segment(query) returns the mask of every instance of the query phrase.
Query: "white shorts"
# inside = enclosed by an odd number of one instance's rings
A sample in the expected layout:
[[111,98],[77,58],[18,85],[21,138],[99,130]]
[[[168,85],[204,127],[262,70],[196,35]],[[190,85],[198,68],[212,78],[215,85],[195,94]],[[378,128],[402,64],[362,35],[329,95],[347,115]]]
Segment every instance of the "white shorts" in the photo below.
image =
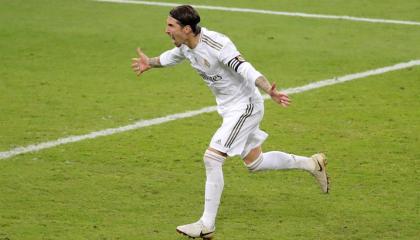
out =
[[210,143],[210,147],[227,154],[229,156],[236,156],[240,155],[243,159],[252,149],[261,145],[269,135],[258,128],[264,114],[264,108],[263,103],[253,103],[244,106],[244,107],[237,110],[226,113],[223,117],[223,123],[213,136]]

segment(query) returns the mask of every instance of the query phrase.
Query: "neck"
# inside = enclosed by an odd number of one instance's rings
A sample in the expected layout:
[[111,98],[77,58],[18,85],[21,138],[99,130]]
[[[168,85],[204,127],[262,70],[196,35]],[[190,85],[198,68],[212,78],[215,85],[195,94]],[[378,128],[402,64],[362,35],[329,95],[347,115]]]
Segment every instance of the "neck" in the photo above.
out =
[[190,49],[194,49],[198,44],[200,39],[200,34],[202,33],[195,35],[193,34],[187,39],[185,43]]

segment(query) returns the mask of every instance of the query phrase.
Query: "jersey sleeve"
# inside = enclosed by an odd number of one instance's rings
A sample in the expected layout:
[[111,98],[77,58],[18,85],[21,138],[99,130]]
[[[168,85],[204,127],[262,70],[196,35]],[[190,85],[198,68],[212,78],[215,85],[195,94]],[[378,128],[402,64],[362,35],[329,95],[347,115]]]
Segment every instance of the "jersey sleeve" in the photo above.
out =
[[231,60],[240,55],[239,51],[237,50],[235,45],[229,40],[224,46],[221,50],[219,54],[219,61],[228,66],[231,67],[233,66],[233,62]]
[[227,42],[227,43],[222,49],[219,56],[219,60],[224,64],[239,74],[247,81],[249,81],[255,84],[256,79],[261,76],[262,76],[262,74],[256,70],[253,66],[242,57],[240,53],[236,48],[234,44],[230,41]]
[[180,63],[183,59],[184,61],[185,57],[182,52],[180,48],[176,47],[172,49],[164,52],[159,56],[160,64],[165,67],[167,66],[171,66]]

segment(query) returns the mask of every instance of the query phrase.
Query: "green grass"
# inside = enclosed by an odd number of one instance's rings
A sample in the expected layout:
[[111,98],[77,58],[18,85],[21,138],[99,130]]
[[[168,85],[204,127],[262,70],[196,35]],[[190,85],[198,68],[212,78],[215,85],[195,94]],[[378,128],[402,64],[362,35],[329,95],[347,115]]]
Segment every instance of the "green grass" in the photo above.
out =
[[[321,194],[310,174],[299,171],[267,172],[249,175],[238,157],[228,160],[224,166],[225,188],[217,224],[217,239],[417,239],[420,234],[419,189],[420,67],[411,68],[293,95],[293,106],[283,110],[268,100],[262,128],[271,135],[264,146],[265,150],[280,150],[306,155],[319,151],[327,152],[332,183],[331,195]],[[3,0],[0,12],[0,152],[11,148],[128,124],[140,119],[147,119],[214,105],[214,99],[202,81],[187,64],[172,68],[150,71],[137,80],[129,67],[137,45],[152,57],[173,46],[163,32],[168,8],[137,5],[126,5],[81,1],[19,1]],[[203,205],[204,175],[202,155],[220,122],[216,112],[124,133],[75,143],[0,160],[0,239],[184,239],[175,233],[175,226],[194,221],[201,215]],[[203,26],[228,34],[246,58],[270,79],[284,88],[381,67],[420,58],[420,27],[312,19],[201,10]],[[265,1],[189,1],[193,3],[289,11],[409,20],[420,20],[417,1],[308,1]]]

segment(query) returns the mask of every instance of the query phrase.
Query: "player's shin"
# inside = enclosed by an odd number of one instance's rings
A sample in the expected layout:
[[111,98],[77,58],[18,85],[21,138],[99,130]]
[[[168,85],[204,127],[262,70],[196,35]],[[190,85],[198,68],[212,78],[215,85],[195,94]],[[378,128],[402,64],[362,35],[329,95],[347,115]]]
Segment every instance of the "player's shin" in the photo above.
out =
[[204,160],[206,172],[205,197],[204,211],[201,220],[205,226],[211,228],[215,225],[215,221],[224,185],[224,181],[222,167],[225,157],[219,155],[211,151],[207,150],[204,155]]
[[255,160],[251,163],[246,165],[248,169],[252,172],[260,171],[265,170],[271,170],[292,169],[301,169],[311,171],[315,168],[314,162],[310,158],[301,156],[294,155],[282,152],[276,151],[270,151],[272,152],[263,153]]

